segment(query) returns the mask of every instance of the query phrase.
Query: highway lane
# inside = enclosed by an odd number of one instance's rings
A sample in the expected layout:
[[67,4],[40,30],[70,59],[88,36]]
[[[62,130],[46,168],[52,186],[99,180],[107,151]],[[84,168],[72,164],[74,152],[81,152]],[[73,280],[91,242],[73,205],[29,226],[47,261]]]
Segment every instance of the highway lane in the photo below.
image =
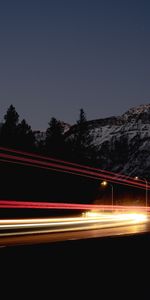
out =
[[129,211],[99,212],[89,211],[85,212],[79,217],[44,218],[24,219],[20,219],[0,220],[0,247],[9,246],[31,244],[49,243],[52,242],[69,240],[76,239],[82,239],[103,237],[108,236],[112,237],[118,235],[122,236],[123,235],[138,234],[150,231],[150,213],[143,211]]

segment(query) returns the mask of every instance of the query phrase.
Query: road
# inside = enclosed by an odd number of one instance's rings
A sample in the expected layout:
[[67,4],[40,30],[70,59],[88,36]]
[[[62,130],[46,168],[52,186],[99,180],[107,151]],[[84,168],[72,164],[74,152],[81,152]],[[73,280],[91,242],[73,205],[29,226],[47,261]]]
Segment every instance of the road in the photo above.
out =
[[114,211],[113,212],[93,211],[88,211],[81,214],[81,216],[73,217],[44,218],[10,219],[6,219],[0,220],[0,247],[19,245],[47,243],[70,240],[79,239],[98,238],[99,237],[137,234],[146,232],[150,232],[150,213],[145,211],[146,210],[140,211]]

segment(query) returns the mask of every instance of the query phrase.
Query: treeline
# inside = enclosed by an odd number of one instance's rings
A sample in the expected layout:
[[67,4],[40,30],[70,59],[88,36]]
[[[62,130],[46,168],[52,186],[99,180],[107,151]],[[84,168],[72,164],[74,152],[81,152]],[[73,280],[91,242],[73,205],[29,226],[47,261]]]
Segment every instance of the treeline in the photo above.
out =
[[[4,117],[4,121],[1,126],[0,131],[0,146],[17,149],[29,152],[33,152],[51,157],[87,164],[92,164],[93,154],[94,152],[93,139],[89,131],[85,114],[82,108],[80,111],[79,118],[75,125],[70,129],[70,133],[65,132],[64,127],[64,123],[53,117],[49,121],[44,140],[37,140],[34,132],[29,124],[24,119],[20,122],[19,115],[16,111],[15,107],[12,104],[8,109]],[[0,195],[1,199],[10,199],[32,201],[68,202],[79,203],[91,203],[95,197],[99,183],[95,180],[85,177],[68,174],[70,173],[59,172],[52,170],[50,171],[45,169],[30,167],[18,164],[11,164],[8,162],[0,160],[1,172],[3,175],[1,179],[1,190]]]
[[37,152],[41,154],[73,161],[83,163],[87,163],[94,164],[95,154],[96,149],[93,144],[93,138],[89,131],[89,129],[87,125],[87,121],[84,110],[80,109],[79,117],[76,123],[73,127],[73,132],[69,135],[65,133],[64,127],[64,123],[60,121],[53,117],[50,119],[44,140],[37,140],[34,132],[29,124],[28,124],[24,118],[20,123],[19,119],[19,115],[13,105],[10,106],[4,116],[4,120],[0,129],[0,145],[3,146],[26,151],[30,151]]
[[[103,169],[110,170],[115,165],[124,165],[128,157],[128,141],[123,138],[112,145],[104,142],[100,150],[94,144],[94,137],[91,132],[83,109],[80,109],[80,113],[77,121],[75,125],[65,132],[64,127],[64,123],[53,117],[50,120],[43,140],[37,140],[35,133],[25,119],[19,121],[19,115],[16,111],[15,107],[11,105],[4,116],[4,120],[0,128],[0,145],[6,147],[37,153],[55,158],[64,159],[64,160],[94,166]],[[45,170],[39,168],[38,173],[36,168],[14,164],[13,165],[0,160],[2,177],[1,180],[1,191],[0,193],[1,199],[17,199],[37,201],[91,203],[96,199],[101,203],[111,203],[111,193],[110,184],[107,190],[101,189],[100,180],[75,175],[67,173]],[[115,202],[121,201],[121,195],[130,200],[129,188],[122,186],[116,186],[113,183]],[[138,198],[143,197],[143,193],[140,197],[138,192]]]

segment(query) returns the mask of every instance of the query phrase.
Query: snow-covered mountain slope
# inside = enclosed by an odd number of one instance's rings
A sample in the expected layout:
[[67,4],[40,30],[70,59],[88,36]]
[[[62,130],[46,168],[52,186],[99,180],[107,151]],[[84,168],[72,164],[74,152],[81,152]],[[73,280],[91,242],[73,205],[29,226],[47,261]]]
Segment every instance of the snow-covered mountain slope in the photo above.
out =
[[[113,117],[102,119],[88,121],[88,125],[90,130],[91,135],[94,137],[93,142],[94,145],[97,146],[97,162],[101,168],[130,175],[147,176],[150,174],[150,104],[146,105],[141,105],[137,107],[130,109],[122,115],[117,117]],[[73,133],[71,130],[70,132],[72,135]]]
[[91,132],[94,136],[94,144],[99,146],[100,147],[104,142],[108,141],[112,141],[116,139],[120,139],[123,136],[129,137],[128,138],[129,143],[137,134],[140,135],[140,139],[142,139],[150,137],[150,105],[140,105],[140,106],[130,109],[125,113],[121,116],[115,118],[115,117],[104,119],[92,121],[89,121],[89,125],[91,128]]

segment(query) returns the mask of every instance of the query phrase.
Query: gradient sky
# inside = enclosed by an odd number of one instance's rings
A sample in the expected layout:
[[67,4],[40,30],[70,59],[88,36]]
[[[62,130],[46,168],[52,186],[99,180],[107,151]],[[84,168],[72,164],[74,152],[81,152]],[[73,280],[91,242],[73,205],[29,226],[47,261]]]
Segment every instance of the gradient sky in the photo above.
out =
[[84,109],[88,120],[122,114],[130,108],[142,104],[150,103],[150,0],[141,0],[20,0],[0,0],[0,122],[10,104],[14,105],[21,118],[25,118],[33,129],[46,130],[51,116],[71,124],[75,123],[78,118],[80,107]]

